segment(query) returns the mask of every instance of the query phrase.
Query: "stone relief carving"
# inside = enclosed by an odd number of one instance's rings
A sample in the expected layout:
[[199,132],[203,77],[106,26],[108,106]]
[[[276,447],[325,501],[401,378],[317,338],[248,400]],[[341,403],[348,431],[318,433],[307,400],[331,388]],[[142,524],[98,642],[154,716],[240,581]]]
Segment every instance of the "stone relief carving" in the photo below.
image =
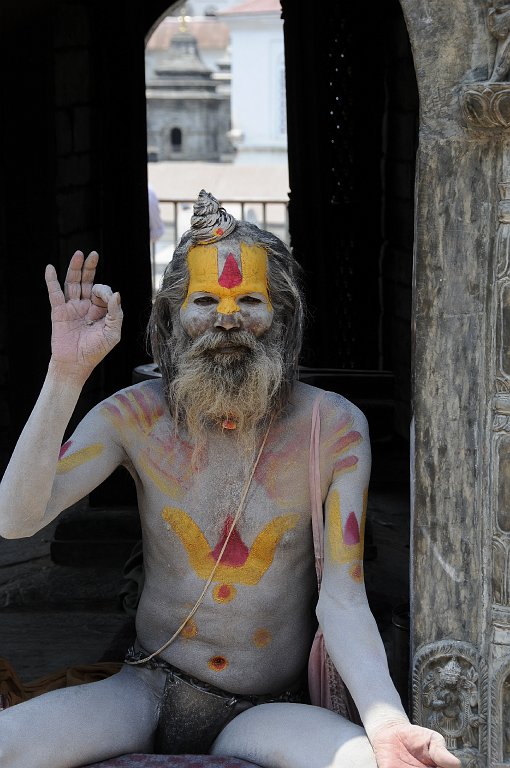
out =
[[485,82],[470,84],[464,91],[462,95],[462,106],[465,119],[467,123],[477,127],[506,129],[510,127],[510,86],[508,82],[510,71],[510,2],[506,0],[490,0],[487,13],[487,24],[489,33],[497,40],[497,46],[494,64],[489,80]]
[[[499,183],[498,227],[495,245],[495,275],[493,316],[496,320],[493,341],[493,352],[496,363],[496,374],[493,399],[493,412],[491,458],[492,477],[491,506],[493,510],[492,537],[492,600],[495,605],[506,606],[510,605],[510,347],[510,183]],[[508,13],[505,17],[510,25],[510,2],[505,5]]]
[[478,709],[478,693],[477,686],[478,676],[473,667],[463,670],[454,656],[442,666],[438,666],[427,674],[423,684],[423,702],[428,709],[427,724],[430,728],[441,732],[445,738],[447,747],[453,749],[461,747],[473,747],[478,741],[477,732],[479,724]]
[[498,185],[500,200],[498,204],[498,220],[499,224],[496,244],[497,270],[496,274],[497,280],[510,276],[510,183],[501,181]]
[[492,74],[490,78],[490,82],[502,82],[508,79],[508,74],[510,70],[510,2],[507,0],[493,0],[488,9],[488,29],[491,34],[498,42],[494,66]]
[[481,655],[469,644],[458,641],[442,641],[425,646],[416,656],[413,674],[413,706],[415,722],[431,728],[442,734],[448,747],[461,759],[463,767],[484,765],[487,739],[487,667]]
[[493,406],[494,414],[492,427],[494,432],[510,432],[510,381],[504,377],[497,377],[495,384],[495,393],[493,399]]
[[492,722],[491,735],[491,764],[496,765],[510,765],[510,657],[506,656],[496,668],[493,677],[491,689],[491,718]]
[[[507,657],[507,652],[510,651],[510,596],[508,590],[510,578],[510,552],[502,546],[498,539],[498,546],[502,559],[503,568],[506,569],[506,579],[503,586],[506,591],[502,596],[504,600],[498,601],[495,596],[492,608],[492,630],[493,660],[494,664],[499,659]],[[506,604],[501,604],[506,600]]]
[[503,761],[510,764],[510,719],[508,715],[510,712],[510,672],[509,675],[506,679],[503,685],[502,696],[502,715],[503,731],[502,735],[503,751]]
[[501,532],[506,534],[510,534],[510,438],[506,435],[500,436],[497,442],[497,455],[493,457],[497,460],[497,512],[496,516],[497,528],[497,533]]
[[493,558],[492,575],[493,599],[496,604],[503,605],[510,605],[509,575],[509,553],[508,548],[501,539],[495,537],[493,541]]
[[[510,645],[510,388],[510,183],[499,183],[498,227],[495,244],[495,273],[492,316],[493,320],[492,353],[495,364],[495,377],[493,395],[493,416],[490,460],[492,524],[492,627],[491,650],[491,686],[490,691],[491,721],[490,768],[503,768],[510,765],[510,658],[508,654]],[[489,30],[498,37],[498,47],[492,81],[507,77],[510,69],[510,2],[492,2],[489,11]]]
[[496,83],[474,83],[462,93],[462,105],[464,117],[468,124],[481,128],[501,128],[505,129],[510,127],[510,84]]

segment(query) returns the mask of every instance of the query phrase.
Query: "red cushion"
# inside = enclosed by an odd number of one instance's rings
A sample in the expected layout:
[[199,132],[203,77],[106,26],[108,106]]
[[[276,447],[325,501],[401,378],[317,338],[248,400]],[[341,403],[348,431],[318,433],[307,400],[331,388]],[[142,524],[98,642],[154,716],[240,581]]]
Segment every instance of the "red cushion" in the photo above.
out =
[[208,755],[158,755],[132,754],[121,756],[90,765],[83,768],[257,768],[253,763],[230,757],[219,757]]

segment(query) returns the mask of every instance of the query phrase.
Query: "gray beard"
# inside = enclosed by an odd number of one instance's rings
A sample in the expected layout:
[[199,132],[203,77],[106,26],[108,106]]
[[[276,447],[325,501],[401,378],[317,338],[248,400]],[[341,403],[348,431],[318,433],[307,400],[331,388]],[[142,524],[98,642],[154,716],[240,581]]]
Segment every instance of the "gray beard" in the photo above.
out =
[[207,443],[207,436],[213,426],[220,428],[224,419],[228,418],[236,422],[235,437],[239,444],[239,450],[246,456],[253,455],[258,444],[261,428],[267,424],[280,402],[281,389],[284,381],[284,367],[282,351],[278,341],[278,330],[272,327],[260,340],[247,331],[210,331],[195,340],[190,340],[181,329],[173,338],[174,345],[173,356],[176,374],[168,386],[169,403],[177,425],[184,423],[194,446],[193,464],[199,463],[199,458]]

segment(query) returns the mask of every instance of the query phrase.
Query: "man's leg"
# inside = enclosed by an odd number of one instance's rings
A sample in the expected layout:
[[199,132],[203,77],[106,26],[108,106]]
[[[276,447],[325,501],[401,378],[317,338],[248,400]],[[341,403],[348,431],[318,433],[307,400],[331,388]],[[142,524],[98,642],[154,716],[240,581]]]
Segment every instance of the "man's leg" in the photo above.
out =
[[74,768],[124,753],[152,751],[153,737],[157,722],[159,700],[164,686],[165,674],[159,670],[146,670],[126,666],[117,674],[99,682],[54,691],[0,712],[0,767],[5,768]]
[[215,741],[211,750],[212,754],[233,756],[251,761],[263,768],[359,768],[376,768],[376,761],[370,744],[362,728],[351,723],[331,711],[310,705],[283,703],[273,703],[256,706],[241,714],[228,724]]

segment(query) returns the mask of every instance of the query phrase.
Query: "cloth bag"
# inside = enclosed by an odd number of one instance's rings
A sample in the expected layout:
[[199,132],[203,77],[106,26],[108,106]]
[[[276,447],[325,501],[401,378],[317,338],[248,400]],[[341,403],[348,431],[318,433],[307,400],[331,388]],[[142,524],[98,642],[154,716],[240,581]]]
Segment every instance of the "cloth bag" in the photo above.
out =
[[[308,684],[311,703],[334,711],[353,722],[360,723],[360,718],[354,703],[341,677],[335,667],[326,649],[322,630],[319,626],[315,635],[310,652],[308,666]],[[319,592],[321,587],[324,556],[324,523],[320,476],[320,404],[323,396],[321,393],[313,403],[309,459],[309,481],[311,505],[311,512],[316,574]]]

